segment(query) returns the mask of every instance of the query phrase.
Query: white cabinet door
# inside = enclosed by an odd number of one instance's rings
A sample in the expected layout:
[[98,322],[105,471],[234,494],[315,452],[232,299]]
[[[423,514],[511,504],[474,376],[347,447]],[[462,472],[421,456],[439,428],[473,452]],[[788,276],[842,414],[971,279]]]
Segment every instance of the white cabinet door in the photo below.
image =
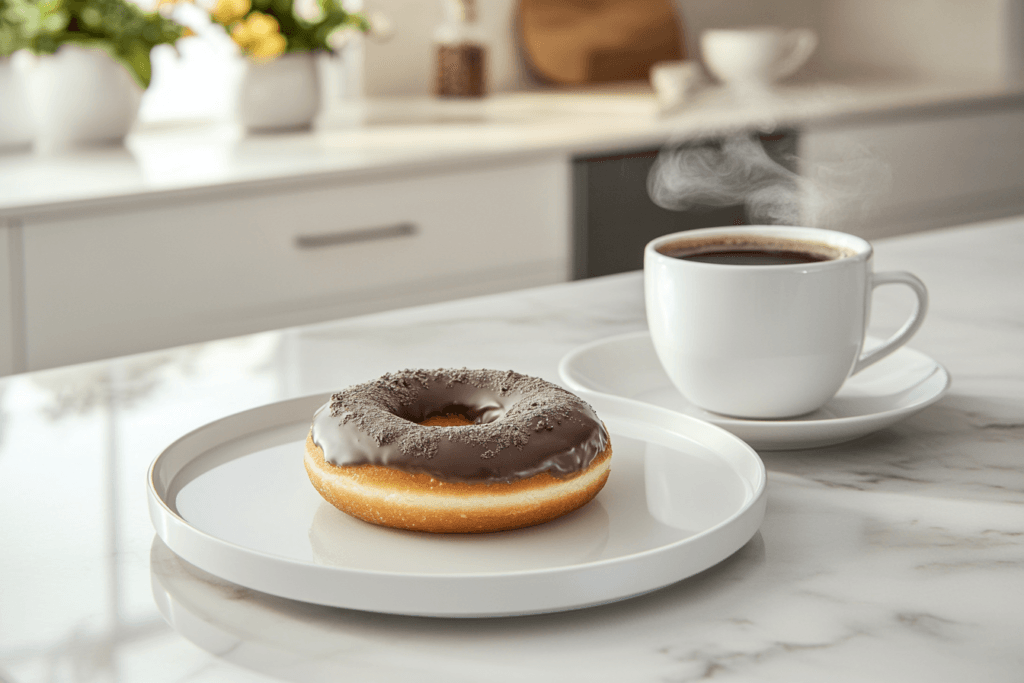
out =
[[569,174],[566,160],[553,159],[507,166],[334,187],[237,194],[231,198],[189,202],[55,220],[28,222],[24,225],[26,345],[29,369],[34,369],[346,316],[365,312],[566,280],[569,260]]
[[952,114],[939,118],[904,119],[890,122],[807,129],[800,136],[801,173],[823,191],[824,204],[808,203],[807,222],[874,237],[1006,216],[1024,211],[1024,109],[1005,109],[982,112]]

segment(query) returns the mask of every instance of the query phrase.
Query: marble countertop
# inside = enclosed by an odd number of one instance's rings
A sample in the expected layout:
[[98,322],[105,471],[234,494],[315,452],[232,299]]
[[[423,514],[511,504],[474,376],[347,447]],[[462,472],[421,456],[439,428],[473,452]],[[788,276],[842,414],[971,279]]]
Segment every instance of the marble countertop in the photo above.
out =
[[442,170],[546,155],[573,156],[661,146],[667,142],[747,129],[769,131],[781,126],[824,126],[880,117],[917,116],[982,107],[1024,105],[1024,86],[989,82],[911,82],[847,78],[840,80],[789,83],[759,97],[741,96],[716,86],[700,91],[684,105],[663,111],[649,87],[616,88],[602,91],[501,93],[478,101],[440,101],[428,98],[372,100],[331,108],[314,132],[245,137],[235,125],[168,125],[136,131],[124,147],[96,148],[45,156],[24,152],[0,154],[0,217],[20,218],[40,212],[79,210],[123,201],[176,200],[205,193],[317,182],[332,182]]
[[[269,402],[337,389],[403,367],[508,367],[556,381],[559,358],[580,344],[645,327],[641,278],[635,273],[403,310],[0,379],[0,682],[47,681],[522,681],[912,681],[1019,680],[1024,665],[1024,325],[1024,217],[876,242],[878,270],[909,269],[928,283],[933,306],[912,346],[944,363],[954,380],[945,399],[895,426],[848,444],[815,450],[762,453],[768,472],[768,508],[761,530],[734,556],[701,574],[645,596],[581,611],[505,619],[443,620],[382,615],[299,604],[230,585],[182,562],[156,539],[147,514],[145,476],[150,461],[178,436],[220,417]],[[881,334],[899,325],[911,304],[898,287],[877,292],[872,331]],[[154,595],[172,615],[179,633],[161,617]]]

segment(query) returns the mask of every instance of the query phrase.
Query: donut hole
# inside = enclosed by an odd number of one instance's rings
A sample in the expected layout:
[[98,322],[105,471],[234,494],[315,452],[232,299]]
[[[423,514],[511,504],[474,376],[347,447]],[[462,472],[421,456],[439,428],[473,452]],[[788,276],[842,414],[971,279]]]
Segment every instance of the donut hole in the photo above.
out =
[[461,426],[487,424],[503,417],[506,413],[504,406],[490,402],[480,402],[472,405],[454,404],[449,404],[439,408],[434,407],[411,420],[422,426]]
[[472,425],[476,423],[464,414],[454,413],[448,413],[430,416],[418,423],[422,426],[435,427],[454,427]]
[[[522,396],[516,392],[503,393],[487,387],[480,387],[461,382],[442,383],[436,382],[421,387],[414,399],[397,406],[392,413],[398,417],[421,426],[449,426],[482,425],[491,423],[503,418]],[[446,418],[446,422],[437,422],[432,419],[447,416],[458,416],[462,421],[452,422],[455,418]]]

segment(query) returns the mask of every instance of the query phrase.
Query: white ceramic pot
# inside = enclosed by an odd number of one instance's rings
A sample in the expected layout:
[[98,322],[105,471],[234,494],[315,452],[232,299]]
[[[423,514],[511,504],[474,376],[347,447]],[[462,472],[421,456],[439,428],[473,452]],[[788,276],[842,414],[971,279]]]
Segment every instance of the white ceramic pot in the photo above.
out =
[[65,45],[52,55],[40,55],[28,72],[28,93],[36,129],[35,144],[37,151],[46,152],[84,145],[117,144],[122,142],[136,120],[143,90],[123,66],[101,50]]
[[320,109],[321,103],[320,84],[316,58],[312,53],[289,53],[267,62],[249,62],[241,85],[239,115],[244,126],[251,132],[271,132],[309,128]]
[[0,57],[0,149],[22,147],[26,147],[32,143],[32,128],[29,114],[27,94],[22,71],[11,57]]

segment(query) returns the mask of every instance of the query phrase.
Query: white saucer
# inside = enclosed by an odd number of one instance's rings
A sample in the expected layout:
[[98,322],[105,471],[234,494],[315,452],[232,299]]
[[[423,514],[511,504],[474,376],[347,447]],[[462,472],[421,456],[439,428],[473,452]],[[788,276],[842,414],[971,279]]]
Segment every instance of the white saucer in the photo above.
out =
[[[576,349],[562,359],[558,370],[567,387],[588,400],[601,396],[610,396],[663,407],[713,423],[730,431],[758,450],[784,450],[816,448],[850,441],[897,423],[940,399],[950,387],[950,376],[943,366],[923,353],[904,347],[847,380],[836,396],[818,411],[798,418],[779,420],[754,420],[731,418],[705,411],[689,403],[672,384],[657,358],[649,333],[644,331],[604,339]],[[880,341],[869,338],[865,346],[869,347]]]
[[619,600],[655,590],[703,571],[733,554],[755,535],[764,516],[766,476],[763,462],[749,446],[725,430],[666,409],[607,396],[592,401],[611,433],[614,452],[609,482],[592,502],[562,518],[531,528],[492,534],[426,534],[379,527],[351,518],[326,503],[312,487],[303,468],[304,441],[314,412],[330,397],[326,394],[268,405],[219,420],[182,437],[156,458],[149,471],[149,512],[158,535],[171,550],[186,561],[222,579],[269,594],[322,605],[404,615],[482,617],[561,611]]

